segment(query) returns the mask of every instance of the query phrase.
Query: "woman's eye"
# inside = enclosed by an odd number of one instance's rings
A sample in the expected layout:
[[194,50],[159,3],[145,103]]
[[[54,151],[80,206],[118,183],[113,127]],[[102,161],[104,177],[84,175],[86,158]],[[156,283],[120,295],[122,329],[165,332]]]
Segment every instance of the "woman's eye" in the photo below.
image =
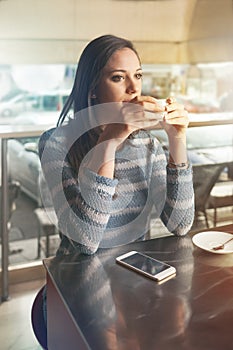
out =
[[143,75],[142,73],[138,73],[137,72],[136,77],[138,80],[142,79]]
[[115,75],[112,77],[112,81],[117,82],[118,82],[124,79],[124,77],[120,75]]

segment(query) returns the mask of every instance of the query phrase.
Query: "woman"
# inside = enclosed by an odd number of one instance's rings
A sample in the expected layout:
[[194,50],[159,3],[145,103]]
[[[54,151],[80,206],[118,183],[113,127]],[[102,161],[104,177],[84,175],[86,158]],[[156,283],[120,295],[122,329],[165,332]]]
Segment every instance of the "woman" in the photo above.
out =
[[[78,251],[87,254],[94,254],[99,247],[106,248],[124,244],[144,238],[149,228],[150,214],[153,205],[155,213],[163,222],[169,231],[177,235],[185,235],[192,225],[194,213],[194,201],[191,166],[188,164],[186,152],[186,131],[188,124],[188,115],[183,106],[169,97],[165,108],[155,98],[141,95],[142,83],[142,70],[138,54],[130,41],[110,35],[104,35],[93,40],[85,48],[80,58],[72,91],[60,116],[57,128],[45,132],[40,139],[39,148],[42,168],[52,196],[53,203],[58,219],[61,241],[57,254],[66,254]],[[163,118],[159,122],[168,135],[169,145],[169,159],[167,160],[161,144],[147,132],[158,124],[157,115]],[[70,110],[74,110],[74,118],[66,120]]]

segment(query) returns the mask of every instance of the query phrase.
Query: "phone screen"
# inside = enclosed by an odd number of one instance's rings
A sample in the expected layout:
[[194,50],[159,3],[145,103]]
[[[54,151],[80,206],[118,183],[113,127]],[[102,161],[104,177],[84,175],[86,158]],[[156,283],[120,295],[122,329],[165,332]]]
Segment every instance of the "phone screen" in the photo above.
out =
[[124,262],[142,271],[151,275],[155,275],[166,270],[170,268],[170,266],[164,263],[138,253],[129,256],[122,259],[122,262]]

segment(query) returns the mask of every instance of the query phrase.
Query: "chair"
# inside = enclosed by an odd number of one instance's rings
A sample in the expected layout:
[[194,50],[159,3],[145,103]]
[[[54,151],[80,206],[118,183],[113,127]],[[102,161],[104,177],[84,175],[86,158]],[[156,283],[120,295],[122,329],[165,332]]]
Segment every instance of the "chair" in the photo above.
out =
[[209,229],[209,225],[206,210],[208,206],[208,202],[210,195],[212,189],[216,183],[221,173],[224,169],[226,167],[226,163],[215,163],[211,164],[193,164],[193,180],[195,199],[195,218],[194,222],[196,222],[198,217],[198,213],[201,212],[204,214],[206,226]]
[[33,330],[36,338],[39,343],[44,350],[47,350],[47,330],[43,314],[43,288],[45,287],[42,287],[37,294],[34,300],[31,311],[31,321]]
[[[38,241],[37,258],[41,258],[41,249],[45,248],[45,256],[48,257],[50,256],[50,237],[53,236],[58,235],[57,222],[57,217],[53,205],[53,203],[49,188],[43,174],[42,172],[39,179],[39,184],[41,196],[41,206],[37,208],[33,211],[37,219],[39,227],[38,232]],[[41,239],[45,235],[45,244],[41,244],[43,243]]]
[[[20,192],[20,187],[21,187],[19,182],[15,181],[10,181],[8,184],[8,220],[10,220],[12,214],[15,209],[15,200],[18,196]],[[1,197],[2,189],[0,186],[0,199]],[[1,215],[1,210],[0,212],[0,217]]]
[[45,253],[46,257],[50,257],[50,236],[53,235],[58,235],[58,230],[56,226],[57,222],[57,219],[56,214],[53,208],[46,208],[48,209],[42,208],[38,208],[34,210],[34,212],[38,221],[39,226],[38,233],[38,243],[37,254],[37,258],[41,258],[41,250],[42,246],[41,241],[41,237],[44,236],[46,237]]
[[[18,196],[20,192],[20,187],[21,189],[20,183],[16,181],[10,181],[8,184],[8,216],[7,220],[8,230],[10,230],[10,220],[14,210],[16,209],[15,201]],[[0,221],[2,221],[2,211],[1,209],[0,211]],[[0,186],[0,201],[1,201],[2,189]],[[0,231],[0,235],[1,237],[1,233]],[[1,206],[1,202],[0,203]],[[0,206],[0,210],[1,208]]]
[[233,181],[224,181],[222,182],[216,183],[211,191],[208,204],[209,208],[213,208],[214,210],[214,226],[216,226],[218,220],[217,217],[217,209],[220,208],[233,206]]

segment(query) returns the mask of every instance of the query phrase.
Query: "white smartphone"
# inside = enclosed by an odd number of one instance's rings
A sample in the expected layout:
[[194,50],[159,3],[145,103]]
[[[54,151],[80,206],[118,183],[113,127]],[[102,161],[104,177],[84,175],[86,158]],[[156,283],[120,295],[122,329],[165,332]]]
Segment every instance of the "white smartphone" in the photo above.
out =
[[157,281],[160,281],[164,279],[175,275],[176,271],[175,267],[171,266],[166,263],[162,262],[144,254],[140,253],[136,251],[131,251],[116,258],[116,262],[135,271],[140,273]]

